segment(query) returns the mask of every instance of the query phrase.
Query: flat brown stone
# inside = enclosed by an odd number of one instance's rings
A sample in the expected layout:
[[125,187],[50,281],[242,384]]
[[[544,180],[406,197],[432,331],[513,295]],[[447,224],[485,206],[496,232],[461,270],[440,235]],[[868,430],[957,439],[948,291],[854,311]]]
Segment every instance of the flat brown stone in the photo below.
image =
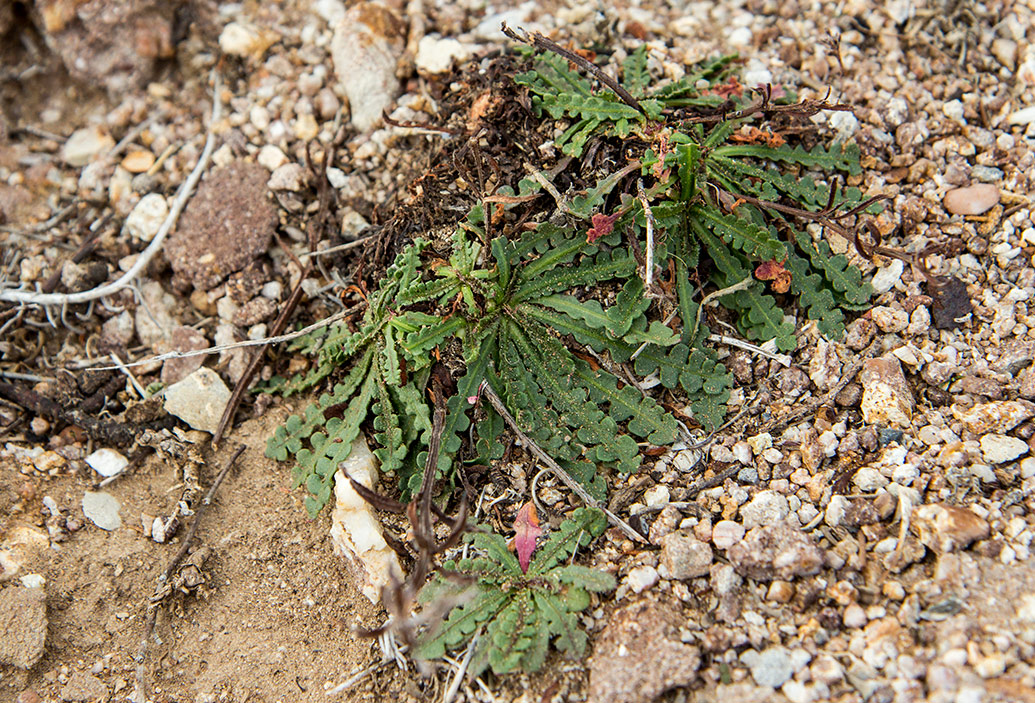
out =
[[262,166],[241,161],[236,161],[228,165],[214,170],[198,189],[166,244],[165,252],[178,278],[187,280],[197,289],[206,290],[217,285],[231,274],[240,270],[267,251],[277,222],[276,210],[267,197],[267,172]]
[[695,680],[700,662],[699,650],[681,641],[679,631],[683,618],[673,605],[647,599],[636,602],[613,613],[607,626],[594,644],[594,653],[589,663],[590,673],[588,700],[598,703],[639,703],[653,700],[666,691],[679,686],[687,686]]
[[43,655],[47,628],[45,594],[42,588],[8,587],[0,591],[0,660],[0,664],[8,664],[24,669],[32,668]]

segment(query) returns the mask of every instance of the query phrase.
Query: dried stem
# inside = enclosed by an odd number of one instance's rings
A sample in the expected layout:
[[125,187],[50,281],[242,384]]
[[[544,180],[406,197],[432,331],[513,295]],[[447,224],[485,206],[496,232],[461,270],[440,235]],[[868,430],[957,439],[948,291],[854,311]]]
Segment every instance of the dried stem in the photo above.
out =
[[614,92],[621,100],[646,116],[646,111],[635,97],[634,97],[613,78],[597,66],[575,53],[564,48],[538,32],[526,32],[522,30],[515,31],[503,23],[502,30],[507,36],[523,43],[553,52],[573,63],[590,73],[602,83]]

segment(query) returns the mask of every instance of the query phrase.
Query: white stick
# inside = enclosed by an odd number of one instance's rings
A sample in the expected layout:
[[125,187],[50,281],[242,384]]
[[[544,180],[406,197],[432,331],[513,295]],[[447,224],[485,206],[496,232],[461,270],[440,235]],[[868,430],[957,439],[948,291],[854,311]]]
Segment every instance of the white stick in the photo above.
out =
[[[185,358],[203,355],[207,355],[240,348],[279,343],[297,338],[342,319],[356,311],[356,306],[341,311],[297,331],[281,335],[214,346],[198,350],[169,352],[120,365],[96,367],[96,370],[111,370],[129,368],[177,358]],[[82,364],[75,368],[88,368],[104,361],[100,359]]]
[[653,281],[654,257],[654,219],[641,181],[638,182],[638,196],[644,211],[646,226],[646,238],[645,269],[644,282],[645,294],[649,296]]
[[784,354],[778,354],[767,351],[758,346],[730,336],[712,334],[707,338],[711,341],[725,344],[752,352],[756,354],[770,359],[776,361],[786,367],[791,366],[791,356]]

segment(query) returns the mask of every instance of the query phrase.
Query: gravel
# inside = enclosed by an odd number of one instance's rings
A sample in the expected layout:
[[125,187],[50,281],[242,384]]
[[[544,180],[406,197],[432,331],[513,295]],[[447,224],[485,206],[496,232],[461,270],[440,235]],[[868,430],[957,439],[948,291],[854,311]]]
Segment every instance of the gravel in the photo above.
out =
[[[661,552],[640,549],[609,532],[585,556],[620,576],[621,607],[602,602],[589,668],[590,700],[630,700],[660,694],[660,685],[691,686],[704,698],[921,701],[990,700],[1008,687],[1034,685],[1030,630],[1035,622],[1035,578],[1029,549],[1035,535],[1035,225],[1030,194],[1035,191],[1035,5],[1004,5],[992,19],[980,5],[967,6],[981,17],[967,25],[963,16],[940,17],[910,3],[714,3],[690,12],[655,4],[608,8],[606,24],[590,5],[575,5],[549,11],[529,3],[499,13],[425,2],[427,25],[414,57],[415,73],[402,65],[408,18],[372,3],[317,1],[301,23],[279,7],[244,8],[215,30],[223,50],[240,62],[238,85],[225,89],[227,116],[219,131],[223,146],[164,249],[174,274],[171,290],[200,292],[186,309],[170,291],[161,262],[140,282],[140,298],[108,316],[101,331],[101,348],[130,348],[135,338],[149,349],[235,342],[269,319],[298,278],[287,254],[270,246],[276,229],[296,256],[305,250],[304,216],[312,211],[305,139],[330,143],[339,123],[349,125],[334,164],[322,164],[342,204],[338,224],[348,241],[385,221],[376,207],[409,185],[412,155],[445,138],[380,128],[382,113],[400,110],[404,121],[435,119],[436,102],[455,88],[446,68],[463,55],[498,48],[500,22],[571,38],[572,47],[603,44],[619,58],[647,36],[651,69],[670,78],[684,71],[684,62],[735,49],[746,58],[744,81],[788,85],[804,98],[830,98],[856,107],[855,113],[821,113],[809,127],[860,146],[864,172],[845,178],[868,195],[886,195],[886,211],[874,219],[884,245],[915,254],[930,242],[944,245],[925,261],[926,270],[889,257],[862,258],[847,242],[831,237],[831,246],[873,276],[875,307],[851,321],[844,339],[824,340],[799,313],[799,347],[787,368],[744,352],[714,347],[738,380],[728,409],[749,411],[700,454],[688,449],[647,461],[635,478],[649,478],[634,500],[654,517],[644,519]],[[187,86],[159,76],[152,89],[119,93],[109,110],[67,126],[64,143],[33,137],[29,148],[0,163],[0,207],[10,222],[26,206],[17,195],[46,173],[54,204],[82,196],[125,219],[126,233],[107,232],[110,261],[124,270],[159,221],[157,199],[173,192],[197,159],[207,90],[199,78],[215,61],[213,48],[184,50],[183,67],[193,67]],[[27,253],[10,267],[12,280],[40,286],[60,260],[41,243],[19,240]],[[30,456],[2,449],[4,458],[24,472],[49,475],[67,470],[70,461],[52,449]],[[149,79],[156,57],[134,58],[111,81],[117,91]],[[217,372],[234,381],[247,359],[240,349],[222,354]],[[156,116],[121,154],[110,149],[149,116]],[[258,261],[260,282],[236,281],[232,276]],[[195,314],[215,320],[186,341]],[[820,41],[832,30],[840,41],[840,56]],[[140,378],[157,379],[158,368],[135,367]],[[85,53],[92,72],[106,50]],[[704,490],[691,490],[701,480],[718,480]]]

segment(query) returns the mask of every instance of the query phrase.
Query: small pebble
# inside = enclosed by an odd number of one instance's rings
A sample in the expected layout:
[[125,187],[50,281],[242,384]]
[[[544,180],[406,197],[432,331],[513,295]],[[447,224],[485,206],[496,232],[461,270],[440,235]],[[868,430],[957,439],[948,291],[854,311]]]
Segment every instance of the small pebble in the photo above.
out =
[[302,166],[296,163],[287,163],[275,169],[266,185],[272,190],[279,191],[292,191],[296,192],[302,190],[305,185],[306,177],[306,173]]
[[662,550],[658,572],[664,578],[683,580],[708,575],[713,558],[713,552],[709,545],[683,533],[671,533],[661,539]]
[[870,424],[879,424],[910,427],[914,404],[911,388],[906,380],[899,360],[893,356],[875,359],[869,359],[865,361],[859,378],[863,387],[861,406],[864,421]]
[[451,67],[454,61],[462,61],[469,55],[469,49],[456,39],[450,38],[442,38],[429,35],[420,39],[416,56],[414,60],[416,68],[423,74],[438,74],[447,72]]
[[654,567],[644,565],[633,569],[626,575],[626,581],[631,589],[636,593],[640,593],[656,584],[659,579],[659,574]]
[[885,581],[882,587],[883,594],[893,601],[900,601],[904,599],[906,595],[905,589],[901,583],[897,581]]
[[786,581],[778,580],[774,580],[770,585],[766,598],[767,600],[782,603],[787,603],[793,598],[795,591],[794,585]]
[[62,148],[61,156],[67,165],[74,167],[80,167],[88,164],[110,149],[115,145],[114,139],[101,126],[90,126],[76,131],[68,138]]
[[772,525],[784,519],[790,511],[788,500],[785,496],[770,490],[759,491],[749,503],[741,507],[740,514],[744,528],[749,529],[754,527]]
[[773,446],[772,436],[768,433],[765,433],[750,437],[746,440],[752,450],[756,455],[760,454],[767,449]]
[[727,549],[744,538],[746,531],[745,527],[739,523],[727,520],[722,520],[715,524],[712,531],[712,542],[716,548],[723,549]]
[[912,515],[912,528],[918,533],[920,542],[938,553],[946,553],[963,549],[975,541],[987,538],[990,532],[989,524],[970,509],[937,503],[924,505],[915,508]]
[[261,30],[251,25],[239,22],[231,22],[224,27],[218,39],[220,49],[227,54],[247,58],[260,59],[267,49],[280,38],[275,33],[268,30]]
[[871,282],[875,292],[878,294],[886,292],[890,290],[900,281],[904,268],[904,263],[899,259],[892,259],[888,264],[880,268],[874,275]]
[[1035,106],[1031,106],[1016,111],[1010,114],[1007,119],[1007,122],[1012,125],[1019,125],[1024,126],[1035,123]]
[[868,619],[865,612],[862,607],[855,603],[852,603],[845,608],[843,616],[843,623],[845,627],[852,629],[863,627],[867,623]]
[[644,501],[648,508],[662,508],[670,502],[670,493],[668,487],[664,485],[657,485],[644,492]]
[[271,172],[275,171],[280,167],[288,162],[288,158],[280,148],[274,145],[268,144],[261,148],[256,158],[257,163]]
[[870,315],[872,320],[882,332],[889,333],[898,333],[904,331],[907,327],[909,323],[909,314],[902,310],[883,306],[879,306],[872,309]]
[[144,242],[150,242],[158,232],[168,215],[169,211],[166,199],[158,193],[150,193],[141,199],[126,219],[125,224],[126,231],[137,240]]
[[778,688],[782,686],[798,671],[805,667],[811,659],[811,655],[804,650],[799,649],[792,652],[785,647],[775,646],[765,650],[761,653],[753,649],[748,649],[740,656],[740,660],[749,667],[752,677],[757,685],[772,688]]
[[119,515],[120,503],[114,496],[104,492],[91,492],[87,491],[82,498],[82,509],[85,516],[100,528],[109,531],[118,529],[122,523]]
[[155,162],[155,157],[152,152],[145,150],[135,150],[128,153],[122,161],[120,165],[129,172],[135,174],[143,173],[150,169]]
[[976,673],[984,679],[995,678],[1002,676],[1005,672],[1006,668],[1006,660],[1003,654],[997,653],[995,654],[981,658],[974,667]]
[[203,367],[194,372],[188,377],[166,389],[164,405],[167,412],[178,417],[195,429],[214,433],[218,425],[230,396],[230,392],[214,370]]
[[1029,451],[1028,443],[1015,437],[998,434],[987,434],[981,438],[980,443],[982,454],[985,460],[993,464],[1000,464],[1015,460]]
[[86,457],[85,462],[102,476],[107,477],[114,476],[122,472],[129,463],[128,459],[116,450],[108,448],[101,448]]
[[944,197],[943,202],[944,207],[950,214],[959,215],[981,215],[999,203],[1000,197],[999,190],[995,185],[987,184],[979,184],[967,187],[954,189],[947,192]]

